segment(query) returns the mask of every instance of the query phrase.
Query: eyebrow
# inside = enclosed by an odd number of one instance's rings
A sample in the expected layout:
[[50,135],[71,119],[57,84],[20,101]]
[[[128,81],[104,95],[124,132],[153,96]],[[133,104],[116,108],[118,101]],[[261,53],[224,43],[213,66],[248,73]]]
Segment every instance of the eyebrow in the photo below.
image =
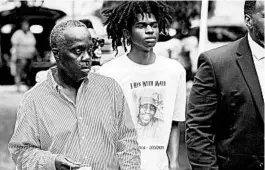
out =
[[135,25],[138,24],[155,24],[159,22],[155,21],[153,22],[136,22]]
[[85,48],[85,45],[81,44],[76,44],[78,45],[74,45],[70,48],[74,48],[72,49],[77,48]]
[[[76,50],[74,49],[80,48],[85,49],[86,47],[86,45],[82,44],[76,44],[78,45],[73,45],[73,46],[69,48],[72,50]],[[91,48],[92,46],[92,44],[93,43],[89,44],[88,48]]]

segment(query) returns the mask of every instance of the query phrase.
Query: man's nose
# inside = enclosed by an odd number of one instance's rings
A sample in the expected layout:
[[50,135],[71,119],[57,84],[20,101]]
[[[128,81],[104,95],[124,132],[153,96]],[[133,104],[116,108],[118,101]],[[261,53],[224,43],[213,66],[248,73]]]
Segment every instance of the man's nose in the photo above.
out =
[[91,57],[91,55],[87,50],[82,57],[82,60],[87,60],[85,61],[90,60],[91,60],[92,55]]
[[148,108],[150,107],[146,108],[146,112],[150,113],[148,112],[150,112],[150,108]]
[[147,25],[146,29],[146,33],[150,33],[149,34],[154,32],[154,31],[151,25]]

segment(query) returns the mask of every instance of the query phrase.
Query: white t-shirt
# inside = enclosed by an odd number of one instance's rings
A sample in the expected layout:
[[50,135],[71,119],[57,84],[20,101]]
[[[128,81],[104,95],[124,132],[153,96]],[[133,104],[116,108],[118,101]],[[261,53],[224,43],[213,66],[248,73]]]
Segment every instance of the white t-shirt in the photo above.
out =
[[17,30],[12,36],[11,39],[12,45],[13,43],[13,47],[15,50],[16,58],[19,59],[30,59],[32,58],[35,51],[36,40],[33,34],[29,31],[25,33],[21,30]]
[[127,53],[110,61],[102,66],[97,72],[103,75],[114,78],[121,86],[123,90],[129,106],[133,120],[137,129],[138,135],[138,141],[141,152],[141,158],[142,170],[168,170],[168,160],[166,152],[171,129],[172,121],[185,121],[186,90],[186,72],[182,65],[175,60],[158,55],[156,55],[156,59],[154,63],[149,65],[141,65],[134,62],[128,58]]

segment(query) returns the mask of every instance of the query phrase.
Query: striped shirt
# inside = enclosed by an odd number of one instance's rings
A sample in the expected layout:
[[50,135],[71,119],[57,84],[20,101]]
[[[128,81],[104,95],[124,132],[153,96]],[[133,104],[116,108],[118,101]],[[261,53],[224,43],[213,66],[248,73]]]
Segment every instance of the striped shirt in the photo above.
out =
[[49,72],[46,80],[36,85],[32,89],[25,93],[18,109],[17,118],[14,133],[9,143],[9,150],[18,169],[36,170],[49,169],[55,169],[55,158],[58,154],[62,154],[76,161],[81,162],[83,166],[91,166],[93,170],[118,169],[119,166],[122,170],[136,170],[140,169],[140,153],[137,141],[137,134],[129,112],[128,106],[120,87],[113,79],[92,73],[88,74],[88,79],[84,80],[77,92],[76,103],[72,102],[62,91],[62,87],[57,84],[54,80],[53,75],[58,69],[52,68]]

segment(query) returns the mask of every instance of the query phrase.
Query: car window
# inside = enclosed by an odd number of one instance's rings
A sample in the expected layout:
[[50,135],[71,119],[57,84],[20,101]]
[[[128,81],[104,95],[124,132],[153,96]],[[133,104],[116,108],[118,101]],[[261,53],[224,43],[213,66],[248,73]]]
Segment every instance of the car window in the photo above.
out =
[[244,36],[246,32],[246,28],[238,26],[216,26],[212,27],[208,27],[208,38],[210,42],[227,42],[234,41]]

